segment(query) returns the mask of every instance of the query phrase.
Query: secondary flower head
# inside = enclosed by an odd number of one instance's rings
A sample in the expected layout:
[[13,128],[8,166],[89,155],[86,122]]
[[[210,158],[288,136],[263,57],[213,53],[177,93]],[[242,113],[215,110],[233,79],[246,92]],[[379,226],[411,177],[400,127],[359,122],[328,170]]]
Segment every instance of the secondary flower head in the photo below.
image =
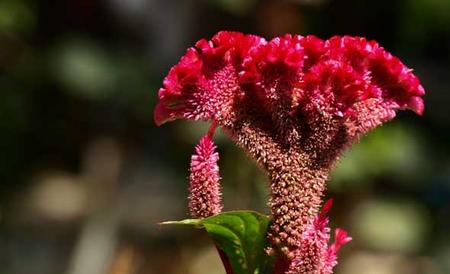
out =
[[328,244],[330,237],[330,230],[328,227],[329,218],[326,216],[332,204],[332,200],[329,200],[324,206],[321,212],[315,217],[313,221],[305,226],[302,233],[302,241],[300,247],[292,252],[291,257],[293,257],[288,269],[287,274],[311,273],[312,274],[333,274],[332,269],[337,263],[337,253],[342,246],[352,240],[352,238],[347,236],[347,232],[339,228],[335,232],[335,240],[329,247]]
[[210,133],[201,138],[199,144],[195,147],[196,153],[191,158],[190,178],[189,197],[189,209],[190,215],[194,218],[205,218],[220,213],[222,209],[222,205],[219,180],[220,182],[219,168],[217,164],[219,157],[218,153],[215,151],[216,147],[212,141]]
[[[375,42],[360,37],[336,36],[324,41],[314,36],[287,35],[267,41],[261,37],[234,32],[219,32],[209,41],[202,39],[193,47],[189,48],[178,64],[171,69],[159,91],[159,101],[154,114],[155,121],[158,125],[177,119],[216,121],[233,141],[247,152],[267,173],[269,179],[270,195],[269,203],[273,221],[268,235],[274,248],[288,257],[302,246],[304,228],[312,222],[319,212],[326,181],[331,168],[341,154],[350,144],[375,127],[394,118],[397,110],[410,109],[421,115],[424,109],[423,96],[424,90],[416,76],[397,58],[393,56]],[[338,236],[343,237],[343,232],[338,230]],[[337,251],[339,242],[333,248]]]

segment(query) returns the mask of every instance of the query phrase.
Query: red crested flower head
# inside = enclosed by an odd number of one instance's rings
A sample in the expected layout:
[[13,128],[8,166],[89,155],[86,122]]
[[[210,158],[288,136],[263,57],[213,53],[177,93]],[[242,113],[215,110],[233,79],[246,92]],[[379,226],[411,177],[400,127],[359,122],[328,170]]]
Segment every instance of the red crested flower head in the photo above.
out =
[[197,42],[195,47],[189,48],[178,64],[173,67],[164,81],[164,85],[159,92],[160,101],[155,110],[155,120],[157,124],[180,118],[196,120],[219,120],[239,111],[237,101],[247,98],[252,99],[261,99],[258,103],[267,106],[283,103],[291,110],[290,115],[294,117],[300,115],[328,115],[338,117],[351,130],[364,131],[394,117],[396,110],[409,108],[419,114],[423,112],[424,106],[422,98],[424,90],[416,76],[397,58],[387,52],[375,42],[358,37],[336,36],[324,41],[312,36],[289,35],[275,38],[267,43],[264,38],[235,32],[219,32],[209,41],[203,39]]

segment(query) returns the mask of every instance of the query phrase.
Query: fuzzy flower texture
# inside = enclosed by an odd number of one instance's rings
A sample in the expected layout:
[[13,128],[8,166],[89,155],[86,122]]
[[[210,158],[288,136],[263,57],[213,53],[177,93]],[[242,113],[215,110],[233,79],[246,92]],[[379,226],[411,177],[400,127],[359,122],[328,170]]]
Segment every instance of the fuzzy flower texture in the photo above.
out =
[[350,240],[345,231],[337,229],[334,236],[335,242],[328,246],[330,236],[326,214],[329,208],[329,203],[320,211],[327,178],[331,168],[343,151],[364,134],[381,124],[394,118],[397,110],[409,109],[421,115],[424,109],[423,96],[424,90],[416,76],[398,59],[386,51],[375,42],[360,37],[338,36],[325,40],[312,36],[287,35],[267,41],[261,37],[234,32],[219,32],[209,41],[202,39],[195,44],[169,72],[159,92],[159,101],[153,117],[158,125],[177,119],[212,121],[213,125],[206,138],[201,140],[192,164],[190,211],[193,216],[202,218],[220,212],[219,181],[217,159],[211,139],[216,124],[268,174],[270,192],[271,226],[267,235],[272,245],[267,249],[279,258],[278,263],[283,270],[276,273],[303,274],[329,274],[336,263],[336,253],[341,246]]
[[220,194],[220,186],[219,182],[220,178],[219,172],[219,168],[217,164],[219,157],[218,153],[215,151],[216,147],[212,141],[212,133],[216,126],[213,126],[209,133],[202,138],[196,148],[196,154],[192,155],[191,159],[189,197],[189,207],[190,215],[195,218],[205,218],[220,213],[222,209],[222,204]]

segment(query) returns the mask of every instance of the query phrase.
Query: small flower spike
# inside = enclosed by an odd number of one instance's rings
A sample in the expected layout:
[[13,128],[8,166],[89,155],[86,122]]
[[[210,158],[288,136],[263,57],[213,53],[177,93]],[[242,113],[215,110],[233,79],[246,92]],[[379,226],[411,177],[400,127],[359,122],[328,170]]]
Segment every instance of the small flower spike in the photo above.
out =
[[199,143],[195,149],[196,153],[191,158],[191,164],[190,171],[189,204],[188,204],[190,215],[194,218],[204,218],[221,213],[222,208],[219,168],[217,164],[219,156],[216,151],[216,147],[212,141],[212,137],[215,127],[214,125],[207,134],[201,138]]

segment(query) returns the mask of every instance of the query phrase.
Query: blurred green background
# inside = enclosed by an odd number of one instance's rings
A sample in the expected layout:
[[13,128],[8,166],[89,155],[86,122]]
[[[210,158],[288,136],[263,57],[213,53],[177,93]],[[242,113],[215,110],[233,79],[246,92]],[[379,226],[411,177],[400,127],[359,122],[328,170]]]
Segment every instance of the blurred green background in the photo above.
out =
[[[152,114],[157,98],[157,91],[168,70],[194,41],[222,30],[237,30],[270,38],[286,33],[313,34],[325,39],[335,34],[359,35],[374,39],[416,71],[427,91],[425,115],[419,118],[411,112],[400,113],[397,120],[378,129],[365,138],[343,157],[333,174],[327,195],[335,198],[335,206],[331,212],[331,225],[345,227],[355,240],[343,249],[336,274],[444,274],[450,272],[450,0],[293,0],[289,1],[227,0],[103,0],[66,0],[56,1],[0,0],[0,274],[132,274],[143,273],[224,274],[210,240],[203,233],[189,228],[158,227],[156,222],[186,218],[187,170],[194,145],[207,128],[205,124],[180,121],[155,128]],[[225,209],[253,209],[267,212],[265,180],[263,175],[245,155],[220,134],[216,137],[221,155],[220,163],[223,180]]]

